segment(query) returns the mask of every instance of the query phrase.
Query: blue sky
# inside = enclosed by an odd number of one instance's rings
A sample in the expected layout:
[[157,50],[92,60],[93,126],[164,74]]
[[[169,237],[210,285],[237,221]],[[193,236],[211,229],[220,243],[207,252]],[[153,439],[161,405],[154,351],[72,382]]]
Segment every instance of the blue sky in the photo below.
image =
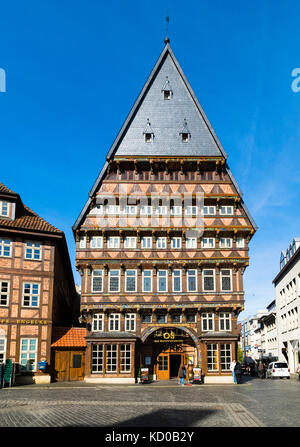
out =
[[[249,315],[269,304],[274,296],[272,281],[278,272],[280,251],[286,248],[293,238],[299,236],[300,144],[300,94],[292,91],[292,70],[300,66],[300,4],[294,1],[256,0],[247,3],[233,0],[171,1],[153,0],[149,3],[137,1],[61,0],[17,1],[1,4],[0,27],[0,67],[6,71],[7,91],[0,94],[0,181],[19,193],[26,204],[45,219],[65,232],[73,266],[75,257],[75,245],[71,229],[104,162],[106,154],[164,46],[166,12],[170,17],[169,33],[172,48],[229,157],[228,163],[244,194],[244,199],[259,228],[250,245],[250,264],[244,276],[246,307],[241,317]],[[76,283],[80,279],[74,270]]]

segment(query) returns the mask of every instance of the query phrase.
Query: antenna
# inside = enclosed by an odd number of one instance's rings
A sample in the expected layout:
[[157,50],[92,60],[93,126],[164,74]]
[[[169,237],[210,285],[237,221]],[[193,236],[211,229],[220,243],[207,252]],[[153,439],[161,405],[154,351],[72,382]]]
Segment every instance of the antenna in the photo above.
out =
[[167,16],[166,14],[166,36],[164,41],[166,45],[167,44],[170,43],[170,40],[168,36],[169,19],[169,18],[168,14]]

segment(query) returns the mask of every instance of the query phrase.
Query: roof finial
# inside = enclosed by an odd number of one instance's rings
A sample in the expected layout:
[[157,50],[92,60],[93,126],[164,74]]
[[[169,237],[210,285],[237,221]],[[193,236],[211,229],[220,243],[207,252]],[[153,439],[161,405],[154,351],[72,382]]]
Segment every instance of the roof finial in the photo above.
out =
[[167,44],[170,43],[170,40],[168,36],[168,32],[169,18],[167,14],[166,19],[166,36],[164,41],[166,45]]

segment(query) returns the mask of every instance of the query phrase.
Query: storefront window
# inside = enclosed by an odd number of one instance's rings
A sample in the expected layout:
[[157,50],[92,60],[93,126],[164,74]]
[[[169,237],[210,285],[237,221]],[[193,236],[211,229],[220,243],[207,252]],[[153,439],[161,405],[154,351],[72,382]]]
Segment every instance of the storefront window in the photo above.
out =
[[221,370],[224,371],[228,371],[230,370],[231,358],[231,344],[221,344],[220,347],[220,356]]
[[121,344],[120,347],[120,372],[127,373],[131,371],[131,345],[129,344]]
[[102,373],[103,371],[103,345],[99,345],[101,344],[97,345],[92,345],[92,373]]
[[108,373],[117,372],[117,346],[116,344],[112,344],[110,345],[106,345],[106,372]]
[[37,339],[27,339],[23,338],[25,339],[21,339],[21,344],[20,361],[22,370],[29,371],[36,371],[37,351]]
[[210,371],[217,371],[218,369],[218,345],[216,344],[207,344],[207,370]]

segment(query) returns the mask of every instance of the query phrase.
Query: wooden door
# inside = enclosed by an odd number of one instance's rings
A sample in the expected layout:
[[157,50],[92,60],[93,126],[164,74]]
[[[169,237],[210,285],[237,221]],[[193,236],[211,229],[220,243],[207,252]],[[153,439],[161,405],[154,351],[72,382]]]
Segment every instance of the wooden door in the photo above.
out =
[[70,381],[74,381],[83,380],[84,378],[84,356],[82,351],[72,351],[70,352],[69,373],[69,379]]
[[169,380],[170,375],[169,374],[169,354],[161,354],[158,356],[157,363],[157,379],[160,380]]
[[67,351],[55,351],[55,366],[54,377],[56,381],[68,381],[69,379],[69,352]]

